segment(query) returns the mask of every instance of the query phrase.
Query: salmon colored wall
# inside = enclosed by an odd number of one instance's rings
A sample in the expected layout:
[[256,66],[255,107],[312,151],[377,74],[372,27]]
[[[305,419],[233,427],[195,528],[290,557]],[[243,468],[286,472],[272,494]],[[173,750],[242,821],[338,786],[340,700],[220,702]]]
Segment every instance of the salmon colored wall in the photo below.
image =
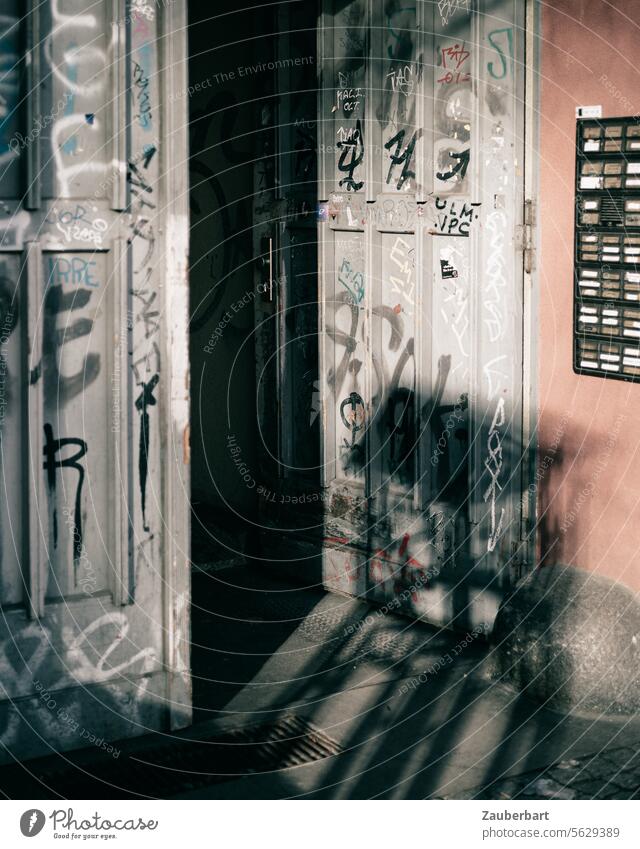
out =
[[579,377],[572,372],[572,306],[575,140],[575,106],[601,104],[603,117],[640,114],[640,2],[633,0],[558,0],[542,4],[540,155],[541,176],[538,220],[542,231],[539,264],[540,307],[539,364],[539,451],[537,463],[540,555],[543,563],[569,563],[622,581],[634,589],[640,589],[640,385],[591,377]]

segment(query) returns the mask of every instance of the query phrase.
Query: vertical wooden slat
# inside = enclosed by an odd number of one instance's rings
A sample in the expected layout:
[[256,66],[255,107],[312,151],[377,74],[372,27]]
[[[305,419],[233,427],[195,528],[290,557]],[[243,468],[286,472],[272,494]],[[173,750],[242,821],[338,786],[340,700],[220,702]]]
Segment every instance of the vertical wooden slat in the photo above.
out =
[[[422,130],[422,134],[416,145],[415,165],[416,179],[416,202],[420,203],[424,202],[426,196],[425,179],[431,168],[427,169],[425,159],[428,161],[428,152],[430,148],[430,141],[426,119],[428,104],[425,99],[428,88],[425,81],[427,69],[427,56],[432,54],[432,39],[426,28],[431,28],[430,19],[434,8],[423,2],[417,4],[416,13],[416,51],[415,62],[418,75],[418,83],[416,99],[416,127]],[[424,278],[417,276],[415,280],[419,281]]]
[[[27,44],[26,101],[27,127],[31,128],[35,126],[41,115],[41,63],[42,35],[40,31],[40,17],[39,4],[33,4],[27,16]],[[26,208],[32,210],[39,209],[41,204],[41,163],[40,140],[38,139],[33,143],[27,146],[26,153],[26,174],[27,184],[24,203]]]
[[[535,562],[535,535],[530,532],[536,524],[536,494],[528,488],[535,478],[536,432],[535,422],[537,394],[537,382],[535,378],[537,355],[536,334],[537,304],[537,290],[534,285],[534,269],[523,275],[523,420],[522,428],[523,464],[521,505],[522,505],[520,538],[527,542],[526,558],[530,569]],[[539,133],[538,113],[535,107],[538,102],[539,78],[536,72],[538,61],[539,4],[533,0],[527,0],[525,10],[525,72],[524,95],[525,111],[524,120],[525,160],[525,198],[535,199],[537,195],[538,181],[535,152]],[[537,249],[537,227],[534,231],[533,251]]]
[[[367,218],[363,233],[365,257],[364,278],[365,291],[364,306],[365,390],[365,471],[365,496],[369,499],[379,486],[379,477],[375,472],[376,465],[372,456],[377,446],[372,438],[373,432],[372,420],[374,413],[372,406],[372,397],[374,341],[375,337],[372,307],[377,298],[381,283],[379,279],[380,259],[380,240],[371,219]],[[371,185],[369,177],[366,184]],[[360,325],[357,330],[360,334]]]
[[[322,489],[326,488],[332,477],[327,470],[328,455],[327,446],[328,435],[327,430],[328,423],[327,408],[328,394],[325,383],[327,364],[327,345],[326,322],[327,272],[325,237],[326,229],[322,216],[318,214],[317,231],[318,255],[318,367],[320,403],[320,454],[319,458],[320,470],[319,482]],[[318,81],[317,106],[317,137],[318,145],[317,168],[317,193],[320,202],[327,200],[327,159],[326,142],[327,136],[324,119],[327,99],[325,90],[327,85],[326,48],[328,17],[326,7],[329,0],[321,0],[316,40],[317,46],[317,77]]]
[[127,138],[127,110],[125,93],[127,72],[126,63],[126,0],[109,0],[109,6],[111,26],[111,125],[110,129],[111,145],[111,158],[113,170],[113,183],[111,195],[111,208],[120,211],[125,209],[127,204],[126,180]]
[[417,201],[425,205],[418,207],[419,221],[416,230],[417,253],[416,258],[416,283],[421,306],[416,308],[419,319],[416,350],[418,427],[421,462],[420,475],[421,511],[427,511],[430,502],[433,470],[430,463],[431,444],[430,419],[433,412],[432,406],[434,385],[432,367],[433,279],[433,237],[429,236],[426,221],[427,203],[433,203],[431,196],[433,191],[434,113],[434,79],[433,58],[435,50],[434,37],[434,24],[435,4],[422,4],[418,6],[421,25],[420,51],[422,58],[421,88],[418,98],[418,126],[423,128],[423,143],[420,160],[417,164]]
[[415,437],[412,505],[414,510],[423,510],[423,487],[421,481],[422,474],[428,473],[427,459],[423,451],[423,441],[420,436],[422,423],[422,406],[425,400],[424,381],[424,358],[425,336],[428,332],[429,323],[426,319],[424,303],[425,288],[428,284],[428,276],[425,272],[427,268],[424,262],[424,232],[423,219],[416,216],[416,220],[414,236],[415,244],[415,266],[414,270],[415,290],[415,318],[414,355],[415,370],[414,401],[414,429]]
[[[31,618],[37,618],[43,615],[47,575],[46,565],[48,561],[44,541],[47,537],[48,525],[44,487],[43,458],[43,410],[42,327],[44,314],[42,276],[42,254],[38,241],[26,242],[26,252],[23,256],[21,290],[27,306],[26,353],[26,365],[23,377],[27,398],[28,443],[27,448],[27,470],[25,491],[26,507],[28,582],[28,597],[25,601]],[[33,372],[34,380],[30,380]]]
[[[333,21],[330,8],[332,0],[321,0],[321,10],[317,37],[318,51],[318,136],[320,154],[318,158],[318,194],[319,200],[324,201],[328,200],[329,183],[333,173],[333,155],[329,146],[333,121],[327,117],[330,113],[331,85],[329,81],[333,79],[333,60],[329,58],[334,56],[333,45]],[[322,224],[320,223],[320,236],[322,232]]]
[[[365,162],[364,174],[366,198],[368,202],[375,201],[378,190],[375,175],[375,161],[374,150],[380,139],[380,134],[375,124],[375,112],[372,105],[376,96],[379,83],[377,78],[376,71],[379,67],[379,63],[372,60],[379,54],[379,46],[381,42],[380,17],[380,3],[376,4],[376,0],[366,0],[365,22],[366,26],[365,69],[365,81],[364,114],[356,117],[362,117],[362,126],[364,134]],[[366,277],[367,285],[370,285],[370,279]],[[336,137],[334,133],[334,145]]]
[[[326,488],[335,477],[336,467],[334,455],[333,410],[330,406],[331,394],[326,384],[328,369],[333,360],[332,344],[327,335],[327,320],[329,311],[328,298],[333,298],[330,282],[330,270],[333,266],[333,257],[331,249],[332,234],[329,229],[328,218],[324,222],[321,216],[318,223],[319,297],[318,319],[319,337],[319,375],[322,404],[321,471],[321,485]],[[318,98],[318,134],[320,155],[318,165],[318,193],[320,201],[327,201],[332,187],[334,168],[333,145],[334,141],[333,120],[331,111],[334,71],[334,34],[332,8],[332,0],[322,0],[318,40],[319,87]]]
[[167,461],[163,475],[163,551],[165,582],[164,608],[165,664],[167,671],[167,702],[171,729],[187,726],[191,720],[190,629],[191,565],[190,552],[190,459],[189,455],[188,260],[189,227],[188,118],[187,98],[182,97],[171,103],[170,93],[188,90],[187,4],[174,3],[161,9],[159,14],[160,74],[160,102],[165,104],[161,178],[162,196],[164,200],[163,228],[167,238],[163,274],[166,284],[162,289],[163,338],[162,342],[165,386],[161,411],[163,418],[163,448]]
[[[518,4],[510,0],[504,0],[479,17],[477,39],[481,64],[478,70],[478,101],[481,105],[478,150],[483,152],[480,172],[478,177],[482,204],[482,240],[477,268],[478,310],[476,384],[477,421],[474,433],[476,473],[474,482],[477,524],[474,541],[475,576],[489,573],[493,580],[487,585],[483,603],[486,610],[496,607],[510,580],[509,562],[521,534],[519,517],[522,383],[522,259],[515,242],[516,225],[521,221],[523,196],[522,137],[518,132],[522,107],[522,66],[517,60],[521,42]],[[500,104],[491,110],[488,103]]]
[[[468,467],[469,509],[469,520],[471,528],[470,548],[472,557],[482,557],[478,528],[480,522],[482,499],[480,488],[483,466],[483,450],[477,435],[481,433],[486,411],[481,403],[482,393],[482,327],[479,271],[482,259],[480,248],[482,239],[476,239],[472,233],[470,251],[471,262],[469,276],[471,361],[470,366],[470,396],[469,425],[471,441],[470,448],[471,455]],[[481,14],[473,14],[472,40],[476,48],[473,53],[472,74],[474,95],[472,101],[473,108],[470,145],[472,154],[468,170],[471,198],[483,199],[481,176],[483,165],[481,149],[482,139],[481,127],[480,88],[481,60],[484,54],[480,46],[482,33]]]
[[114,558],[114,603],[121,606],[132,602],[132,564],[130,511],[132,507],[131,491],[132,435],[130,423],[130,406],[131,400],[129,358],[130,337],[129,326],[129,282],[126,246],[124,239],[120,237],[114,239],[108,277],[113,288],[113,312],[112,319],[113,345],[111,369],[113,386],[118,396],[111,396],[112,419],[109,424],[111,429],[109,442],[114,473],[112,487]]

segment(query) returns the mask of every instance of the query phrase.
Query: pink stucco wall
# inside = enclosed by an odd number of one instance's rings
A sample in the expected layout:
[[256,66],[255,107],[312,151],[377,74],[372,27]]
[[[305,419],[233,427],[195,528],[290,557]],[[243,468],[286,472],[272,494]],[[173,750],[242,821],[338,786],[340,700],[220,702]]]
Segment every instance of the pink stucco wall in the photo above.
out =
[[575,375],[572,370],[572,303],[575,140],[575,106],[601,103],[604,117],[640,114],[640,2],[636,0],[558,0],[542,4],[540,177],[539,220],[541,231],[541,252],[538,260],[540,293],[539,352],[539,425],[538,488],[540,529],[539,540],[542,562],[570,563],[622,581],[634,589],[640,589],[640,385]]

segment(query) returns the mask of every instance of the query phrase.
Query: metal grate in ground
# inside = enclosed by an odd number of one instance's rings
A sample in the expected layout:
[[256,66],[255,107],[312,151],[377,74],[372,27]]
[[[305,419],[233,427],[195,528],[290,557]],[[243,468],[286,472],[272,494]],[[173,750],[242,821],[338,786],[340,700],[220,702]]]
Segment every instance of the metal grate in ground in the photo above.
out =
[[238,779],[245,775],[269,772],[312,762],[339,754],[343,750],[334,740],[299,717],[288,713],[272,723],[252,726],[192,741],[180,740],[127,753],[123,751],[119,757],[80,766],[58,763],[48,767],[31,767],[32,777],[16,766],[0,771],[0,786],[9,798],[56,798],[81,799],[166,798],[204,786]]

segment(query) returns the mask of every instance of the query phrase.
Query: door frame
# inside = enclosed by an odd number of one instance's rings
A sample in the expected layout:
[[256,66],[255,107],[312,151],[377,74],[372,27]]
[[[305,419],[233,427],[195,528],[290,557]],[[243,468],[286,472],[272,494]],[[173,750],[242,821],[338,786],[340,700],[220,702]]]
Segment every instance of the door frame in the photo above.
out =
[[165,565],[163,572],[164,652],[167,681],[167,700],[170,729],[176,729],[190,724],[192,717],[192,690],[190,665],[191,531],[190,454],[189,432],[190,422],[189,362],[189,289],[188,266],[189,234],[189,178],[188,97],[175,97],[175,91],[186,92],[188,87],[188,3],[160,4],[159,84],[164,122],[161,149],[161,174],[164,208],[161,218],[164,231],[164,285],[162,290],[163,334],[163,361],[166,365],[166,390],[161,414],[164,421],[162,451],[167,461],[163,477],[164,522],[163,527],[163,554]]
[[522,575],[532,572],[537,567],[538,502],[535,478],[538,444],[538,416],[539,382],[538,353],[539,279],[536,259],[540,257],[540,229],[537,225],[540,191],[539,178],[540,122],[539,118],[540,80],[541,0],[525,0],[525,46],[524,161],[524,199],[532,202],[532,217],[525,247],[530,251],[528,263],[523,254],[523,421],[522,425],[523,455],[521,510],[521,539],[523,543],[520,555],[520,571]]

